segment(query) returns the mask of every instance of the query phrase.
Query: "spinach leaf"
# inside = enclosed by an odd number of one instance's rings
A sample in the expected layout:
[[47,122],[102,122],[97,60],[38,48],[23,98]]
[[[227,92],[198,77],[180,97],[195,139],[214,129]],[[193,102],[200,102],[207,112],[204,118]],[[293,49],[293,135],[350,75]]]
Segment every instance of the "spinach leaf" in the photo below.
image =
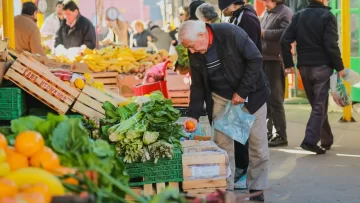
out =
[[37,130],[38,126],[44,122],[45,120],[41,118],[34,116],[26,116],[28,117],[23,117],[11,121],[11,129],[14,134],[18,134],[22,132],[30,130],[35,131]]

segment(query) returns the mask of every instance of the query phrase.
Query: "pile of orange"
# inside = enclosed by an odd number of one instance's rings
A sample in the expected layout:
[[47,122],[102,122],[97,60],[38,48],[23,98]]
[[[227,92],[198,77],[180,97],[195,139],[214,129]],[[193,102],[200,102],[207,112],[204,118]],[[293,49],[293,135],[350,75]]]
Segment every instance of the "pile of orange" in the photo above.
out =
[[12,171],[22,168],[25,168],[31,166],[41,168],[50,171],[54,170],[60,167],[60,162],[58,157],[56,153],[49,148],[45,146],[43,136],[37,132],[31,131],[24,131],[17,136],[15,142],[14,147],[8,146],[6,139],[4,135],[0,134],[0,160],[1,162],[1,156],[5,154],[6,160],[2,163],[0,162],[0,176],[6,175],[1,172],[1,168],[8,168]]
[[0,203],[17,203],[21,202],[32,203],[50,203],[51,201],[51,196],[49,193],[49,189],[47,185],[39,183],[39,184],[26,185],[19,188],[17,187],[16,183],[10,180],[6,179],[0,179]]

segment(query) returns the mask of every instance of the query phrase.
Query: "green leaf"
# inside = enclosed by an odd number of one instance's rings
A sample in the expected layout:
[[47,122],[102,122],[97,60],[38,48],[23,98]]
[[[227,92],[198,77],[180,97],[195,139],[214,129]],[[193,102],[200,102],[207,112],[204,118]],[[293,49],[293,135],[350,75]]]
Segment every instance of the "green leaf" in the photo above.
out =
[[35,116],[26,116],[28,117],[24,117],[17,119],[11,121],[11,129],[13,133],[18,134],[22,132],[30,130],[33,131],[37,130],[38,126],[44,122],[45,120]]

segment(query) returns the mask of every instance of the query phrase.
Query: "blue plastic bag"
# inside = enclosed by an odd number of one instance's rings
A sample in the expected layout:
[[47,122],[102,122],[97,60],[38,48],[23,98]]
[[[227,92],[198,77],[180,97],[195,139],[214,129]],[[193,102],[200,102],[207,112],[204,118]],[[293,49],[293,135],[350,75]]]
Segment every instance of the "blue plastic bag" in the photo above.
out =
[[249,137],[251,130],[255,120],[255,116],[247,113],[242,110],[242,109],[244,105],[243,104],[237,105],[232,105],[230,101],[226,107],[225,111],[222,114],[218,115],[214,122],[214,128],[219,131],[230,137],[234,140],[244,145],[247,141]]

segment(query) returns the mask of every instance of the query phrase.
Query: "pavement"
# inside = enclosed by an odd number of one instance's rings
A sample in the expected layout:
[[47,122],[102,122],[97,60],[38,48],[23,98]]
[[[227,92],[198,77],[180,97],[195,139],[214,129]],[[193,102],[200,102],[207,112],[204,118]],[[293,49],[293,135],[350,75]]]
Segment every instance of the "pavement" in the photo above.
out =
[[287,127],[289,147],[270,148],[270,157],[269,174],[270,188],[265,193],[266,202],[276,203],[280,202],[299,203],[335,203],[343,202],[345,203],[360,202],[360,114],[353,114],[353,118],[359,122],[353,123],[339,123],[338,120],[343,116],[338,108],[330,108],[329,119],[335,138],[333,148],[324,155],[315,155],[304,151],[299,147],[304,137],[305,127],[310,114],[310,105],[285,105],[287,121]]

